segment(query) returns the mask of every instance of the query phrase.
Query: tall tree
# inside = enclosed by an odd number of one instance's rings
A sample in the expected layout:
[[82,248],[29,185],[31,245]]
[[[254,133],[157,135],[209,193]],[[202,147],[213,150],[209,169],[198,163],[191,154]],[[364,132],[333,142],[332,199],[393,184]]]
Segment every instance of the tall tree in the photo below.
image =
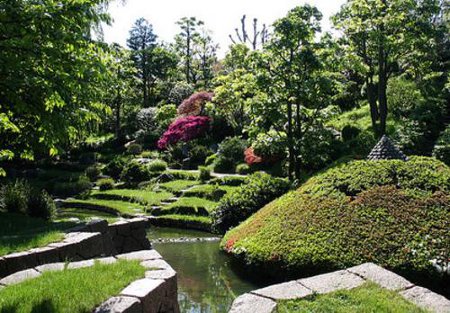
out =
[[268,28],[267,30],[266,24],[263,24],[261,29],[259,29],[258,24],[258,19],[256,18],[253,19],[252,28],[253,32],[250,36],[247,29],[246,16],[245,14],[241,19],[241,24],[240,28],[235,28],[235,37],[230,34],[229,37],[233,44],[242,43],[250,46],[254,50],[256,50],[267,42],[269,37]]
[[141,86],[143,95],[143,103],[144,107],[150,106],[149,95],[149,90],[151,77],[149,64],[152,53],[156,46],[156,42],[157,36],[154,34],[152,25],[144,18],[139,18],[134,24],[130,32],[127,42],[128,47],[132,50],[132,56],[138,71],[138,76],[141,82]]
[[100,7],[108,2],[103,0],[63,1],[50,0],[44,1],[12,0],[0,2],[0,149],[7,152],[2,154],[9,157],[13,155],[31,158],[37,154],[55,154],[72,140],[76,140],[86,129],[89,121],[101,119],[107,109],[101,102],[105,88],[108,84],[109,72],[105,60],[107,55],[104,46],[94,41],[90,35],[93,26],[110,20]]
[[388,113],[387,85],[390,78],[395,72],[411,70],[412,68],[420,65],[434,48],[435,43],[433,39],[435,30],[431,19],[439,9],[439,4],[437,0],[349,0],[334,18],[335,27],[344,33],[345,49],[359,71],[363,72],[365,77],[367,99],[370,105],[373,126],[379,137],[386,132],[386,125]]
[[217,62],[217,50],[219,46],[213,42],[210,32],[203,28],[200,35],[196,40],[196,50],[197,58],[196,63],[198,64],[196,67],[199,73],[199,77],[202,83],[202,88],[210,88],[212,80],[214,76],[214,66]]
[[193,17],[184,17],[178,21],[177,24],[180,28],[180,33],[176,35],[175,40],[176,44],[176,48],[181,56],[184,64],[184,69],[186,82],[189,84],[192,82],[194,74],[192,65],[195,51],[194,48],[195,43],[201,36],[199,31],[199,27],[203,25],[204,22]]
[[311,131],[311,127],[316,121],[315,114],[329,103],[329,95],[331,91],[331,84],[326,75],[320,56],[321,44],[316,42],[315,38],[320,29],[321,14],[316,8],[309,5],[293,8],[285,17],[278,20],[274,23],[274,31],[270,42],[267,47],[269,55],[266,67],[269,71],[267,83],[267,89],[274,102],[283,104],[286,108],[287,140],[289,159],[289,177],[300,179],[300,172],[302,168],[302,153],[305,147],[304,139],[306,134]]

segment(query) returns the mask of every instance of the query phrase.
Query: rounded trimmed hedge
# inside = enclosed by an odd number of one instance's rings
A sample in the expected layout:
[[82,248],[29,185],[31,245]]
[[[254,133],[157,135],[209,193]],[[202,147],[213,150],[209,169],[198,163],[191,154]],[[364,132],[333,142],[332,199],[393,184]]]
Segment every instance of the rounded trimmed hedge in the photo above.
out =
[[221,248],[249,264],[258,265],[278,274],[305,275],[312,273],[344,268],[365,262],[372,262],[402,273],[421,273],[427,276],[435,271],[430,261],[436,259],[443,263],[448,262],[450,247],[449,231],[450,219],[450,168],[441,162],[431,158],[421,157],[412,157],[409,162],[395,161],[354,161],[328,170],[312,178],[297,190],[289,193],[267,205],[240,225],[227,233],[221,243]]

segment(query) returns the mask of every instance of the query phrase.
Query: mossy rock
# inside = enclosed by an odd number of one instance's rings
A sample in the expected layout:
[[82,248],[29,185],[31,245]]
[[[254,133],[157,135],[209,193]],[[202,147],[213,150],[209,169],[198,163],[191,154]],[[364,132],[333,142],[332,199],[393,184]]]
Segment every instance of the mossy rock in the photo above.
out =
[[263,267],[277,273],[295,277],[347,267],[365,262],[372,262],[404,274],[411,273],[425,277],[432,277],[436,272],[430,261],[448,259],[450,248],[450,240],[448,229],[450,222],[450,168],[435,159],[422,157],[412,157],[409,162],[395,161],[354,161],[328,170],[312,178],[297,190],[289,193],[267,205],[240,225],[228,232],[222,241],[221,247],[249,264]]

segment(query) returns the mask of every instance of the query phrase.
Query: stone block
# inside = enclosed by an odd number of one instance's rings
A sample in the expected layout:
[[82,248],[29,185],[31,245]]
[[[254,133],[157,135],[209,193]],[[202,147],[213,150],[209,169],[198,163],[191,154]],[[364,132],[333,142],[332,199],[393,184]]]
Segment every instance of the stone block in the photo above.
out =
[[139,299],[132,297],[121,296],[119,297],[114,297],[109,299],[102,304],[97,308],[95,309],[94,313],[143,313],[143,310],[141,302]]
[[90,232],[98,232],[104,234],[108,232],[108,222],[105,220],[100,219],[91,221],[87,224],[87,228],[89,231]]
[[130,236],[129,237],[125,237],[123,245],[122,250],[123,253],[142,250],[142,246],[139,241]]
[[136,229],[140,228],[145,229],[147,223],[147,219],[145,218],[134,218],[128,221],[128,222],[130,225],[131,229]]
[[0,258],[0,278],[2,278],[8,275],[7,262],[2,258]]
[[276,308],[276,302],[270,299],[251,294],[247,293],[242,295],[235,299],[229,312],[230,313],[270,313],[275,312]]
[[74,269],[90,267],[94,265],[95,263],[95,261],[93,260],[86,260],[84,261],[72,262],[67,265],[67,269]]
[[121,292],[121,296],[129,296],[138,298],[142,302],[143,311],[147,313],[160,313],[159,309],[160,305],[163,300],[165,294],[164,291],[164,280],[140,279],[141,280],[134,281]]
[[162,256],[155,250],[140,250],[142,251],[137,251],[124,254],[122,254],[115,256],[119,259],[134,260],[139,260],[144,261],[149,260],[162,259]]
[[41,275],[42,274],[34,269],[28,269],[26,270],[20,271],[10,275],[0,280],[0,285],[3,285],[8,286],[17,284],[29,279],[35,278]]
[[103,242],[103,235],[100,233],[92,233],[92,236],[88,237],[83,240],[79,242],[77,254],[81,256],[84,259],[89,259],[95,257],[104,255]]
[[413,287],[413,284],[404,278],[373,263],[367,263],[347,269],[350,272],[358,275],[366,279],[374,282],[384,288],[391,290],[402,290]]
[[24,252],[22,252],[10,254],[3,257],[6,263],[7,270],[7,274],[11,274],[20,271],[31,268],[33,268],[38,265],[36,256],[35,254],[28,251]]
[[50,244],[49,247],[57,249],[59,257],[59,260],[71,260],[69,261],[79,260],[80,258],[77,253],[78,251],[78,247],[76,242],[71,242],[63,241],[65,242],[54,243]]
[[300,284],[296,281],[291,281],[289,282],[274,285],[264,288],[256,290],[251,292],[253,294],[259,295],[276,300],[287,300],[301,298],[308,296],[314,293],[309,289]]
[[299,283],[314,292],[321,294],[332,292],[337,290],[346,289],[352,289],[357,287],[363,284],[365,280],[356,275],[351,273],[344,270],[334,272],[320,275],[298,280]]
[[97,261],[101,264],[112,264],[117,262],[117,259],[113,257],[104,257],[106,258],[101,258],[94,260]]
[[30,252],[33,252],[36,256],[37,260],[37,264],[42,265],[40,264],[56,263],[60,261],[59,253],[57,248],[53,247],[41,247],[43,248],[38,248],[30,250]]
[[450,313],[450,301],[444,297],[425,288],[417,286],[400,292],[400,293],[404,298],[412,302],[418,306],[437,313]]
[[36,270],[42,273],[44,272],[53,271],[61,271],[65,269],[66,264],[62,262],[58,262],[60,263],[54,263],[41,265],[37,267],[36,266]]

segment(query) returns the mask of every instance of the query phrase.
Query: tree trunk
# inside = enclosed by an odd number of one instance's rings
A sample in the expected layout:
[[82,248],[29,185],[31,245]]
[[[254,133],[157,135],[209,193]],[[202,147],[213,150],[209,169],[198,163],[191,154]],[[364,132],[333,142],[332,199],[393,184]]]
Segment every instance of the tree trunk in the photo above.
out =
[[[301,107],[299,103],[297,103],[296,106],[296,140],[302,144],[302,131],[301,126],[302,128],[301,113]],[[295,173],[295,178],[300,180],[302,162],[301,164],[300,151],[301,151],[300,147],[298,148],[294,147],[294,153],[295,153],[294,157],[295,167],[294,165]]]
[[[380,25],[380,30],[378,48],[378,101],[380,117],[380,126],[377,134],[381,137],[386,133],[386,124],[388,111],[387,102],[387,56],[386,52],[384,32],[385,32],[384,25]],[[386,0],[382,0],[382,1],[386,8]]]
[[292,109],[292,104],[291,104],[288,99],[287,106],[287,110],[288,126],[287,133],[289,157],[289,161],[288,174],[289,180],[293,181],[293,176],[295,161],[295,151],[293,137],[293,127],[292,118],[293,114]]
[[[367,98],[369,103],[370,109],[371,118],[372,122],[372,126],[375,132],[379,131],[378,130],[379,111],[377,103],[377,97],[376,86],[373,82],[372,78],[367,77],[366,79],[367,91]],[[368,74],[371,75],[373,74]]]
[[186,38],[187,42],[186,43],[186,80],[188,84],[190,83],[191,61],[191,36],[189,23],[187,23]]
[[121,112],[122,98],[119,90],[117,90],[116,106],[115,115],[115,131],[116,137],[118,140],[121,136]]

